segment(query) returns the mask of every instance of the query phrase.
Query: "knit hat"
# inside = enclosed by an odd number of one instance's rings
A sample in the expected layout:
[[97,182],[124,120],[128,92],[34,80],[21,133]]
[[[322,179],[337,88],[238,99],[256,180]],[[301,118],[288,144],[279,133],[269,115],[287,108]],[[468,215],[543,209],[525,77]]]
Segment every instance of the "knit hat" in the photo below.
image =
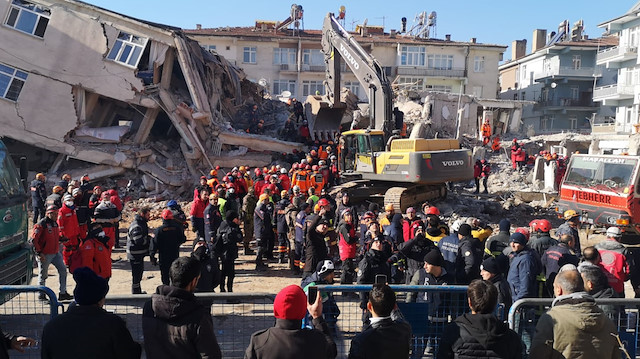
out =
[[74,298],[77,304],[82,305],[92,305],[97,303],[105,297],[109,289],[107,281],[103,278],[97,275],[94,271],[87,267],[83,267],[76,269],[73,273],[73,277],[76,283],[76,286],[74,290]]
[[498,262],[495,258],[491,257],[489,257],[483,261],[481,265],[481,269],[493,274],[499,274],[503,271],[500,270],[500,266]]
[[278,319],[297,320],[302,320],[306,314],[307,310],[306,304],[307,300],[305,293],[299,285],[289,285],[281,290],[276,296],[273,305],[274,317]]
[[509,232],[511,224],[509,220],[505,218],[499,221],[499,231]]
[[471,234],[471,226],[465,223],[465,224],[460,225],[460,227],[458,230],[458,234],[462,235],[463,236],[470,236]]
[[237,218],[238,218],[238,214],[236,211],[230,210],[232,211],[228,211],[225,216],[225,220],[228,222],[230,222]]
[[521,233],[517,232],[510,235],[510,242],[514,242],[519,244],[526,245],[527,243],[527,239],[525,235]]
[[444,261],[443,257],[439,250],[435,249],[434,249],[430,251],[424,256],[424,261],[429,264],[435,266],[443,266],[444,262]]

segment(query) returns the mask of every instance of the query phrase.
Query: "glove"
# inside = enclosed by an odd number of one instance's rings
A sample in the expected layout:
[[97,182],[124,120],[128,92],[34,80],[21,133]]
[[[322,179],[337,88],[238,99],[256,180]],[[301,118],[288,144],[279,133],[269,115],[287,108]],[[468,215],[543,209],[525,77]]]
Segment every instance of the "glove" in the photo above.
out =
[[150,261],[153,266],[157,266],[158,264],[157,258],[155,256],[151,256],[150,259]]

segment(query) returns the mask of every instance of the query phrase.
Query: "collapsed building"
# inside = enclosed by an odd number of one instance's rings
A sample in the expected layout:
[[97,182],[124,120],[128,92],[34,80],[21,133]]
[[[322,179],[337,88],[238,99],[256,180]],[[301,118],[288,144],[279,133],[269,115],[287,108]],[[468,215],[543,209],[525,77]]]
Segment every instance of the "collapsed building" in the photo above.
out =
[[148,189],[158,185],[191,187],[193,180],[215,166],[231,166],[239,163],[251,166],[262,166],[271,162],[273,152],[289,152],[301,145],[234,130],[230,123],[243,108],[262,101],[257,85],[247,80],[244,72],[221,56],[203,49],[197,42],[186,37],[179,28],[143,21],[74,0],[54,0],[33,2],[14,0],[0,3],[0,12],[9,14],[0,30],[0,114],[1,136],[17,142],[25,152],[30,148],[55,154],[52,166],[36,170],[53,174],[66,170],[76,177],[87,172],[92,178],[113,177],[131,170],[140,172]]

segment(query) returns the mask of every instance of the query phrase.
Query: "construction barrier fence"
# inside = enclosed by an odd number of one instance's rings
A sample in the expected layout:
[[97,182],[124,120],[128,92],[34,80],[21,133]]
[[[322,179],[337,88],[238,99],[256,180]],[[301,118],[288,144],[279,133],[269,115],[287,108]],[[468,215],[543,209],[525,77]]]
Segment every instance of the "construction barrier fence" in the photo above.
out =
[[[639,328],[638,317],[638,308],[640,308],[640,299],[635,299],[613,298],[611,299],[596,299],[596,303],[614,323],[618,330],[619,338],[630,358],[636,358],[637,350],[639,342],[638,332]],[[529,353],[531,341],[535,332],[535,328],[538,320],[551,306],[553,298],[527,298],[516,301],[512,306],[508,314],[508,319],[509,327],[519,334],[525,346],[527,355]],[[628,357],[623,354],[623,358]]]

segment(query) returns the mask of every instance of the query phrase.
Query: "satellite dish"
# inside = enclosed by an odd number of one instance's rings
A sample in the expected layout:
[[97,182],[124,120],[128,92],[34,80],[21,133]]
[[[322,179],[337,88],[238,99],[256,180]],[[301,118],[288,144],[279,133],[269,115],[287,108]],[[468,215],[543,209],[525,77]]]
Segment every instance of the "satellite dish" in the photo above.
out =
[[293,94],[289,91],[286,90],[281,93],[281,97],[288,98],[290,98],[292,95]]
[[258,82],[259,85],[263,87],[267,87],[268,84],[266,79],[265,78],[261,78]]
[[550,86],[551,86],[551,88],[555,89],[557,86],[558,85],[554,82],[552,82]]
[[368,18],[365,18],[364,22],[363,20],[363,25],[361,26],[366,27],[368,22]]

